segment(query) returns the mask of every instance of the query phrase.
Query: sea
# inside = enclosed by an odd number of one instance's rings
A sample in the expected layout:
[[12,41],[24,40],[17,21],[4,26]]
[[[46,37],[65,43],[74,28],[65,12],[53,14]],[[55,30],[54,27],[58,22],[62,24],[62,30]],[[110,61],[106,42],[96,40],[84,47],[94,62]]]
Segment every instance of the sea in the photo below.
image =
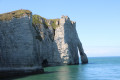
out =
[[64,66],[48,67],[44,68],[45,72],[44,74],[28,75],[30,76],[20,77],[15,78],[12,80],[120,80],[120,57],[88,57],[89,63],[87,64],[81,64],[81,61],[79,65],[68,65]]

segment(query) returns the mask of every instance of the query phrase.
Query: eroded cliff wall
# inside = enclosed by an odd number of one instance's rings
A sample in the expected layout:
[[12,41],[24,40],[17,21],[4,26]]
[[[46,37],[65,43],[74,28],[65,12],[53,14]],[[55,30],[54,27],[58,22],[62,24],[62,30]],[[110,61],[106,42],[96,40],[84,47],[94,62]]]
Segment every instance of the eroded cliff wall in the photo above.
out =
[[82,58],[83,56],[81,54],[84,54],[85,55],[83,48],[81,43],[77,34],[76,27],[76,22],[71,21],[69,17],[67,16],[62,16],[59,22],[60,24],[58,28],[56,28],[55,33],[55,41],[57,45],[59,53],[60,53],[60,58],[61,56],[62,63],[67,64],[79,64],[78,48],[79,50],[79,54],[80,52],[81,57],[82,63],[88,63],[88,60],[86,55],[85,57],[84,55],[84,59]]
[[88,63],[88,60],[86,54],[85,54],[81,43],[77,34],[76,27],[76,22],[71,21],[69,17],[67,16],[63,16],[59,19],[47,19],[40,17],[42,16],[35,15],[34,14],[33,19],[35,18],[36,24],[34,24],[35,22],[33,24],[33,25],[37,32],[39,37],[38,44],[39,48],[37,49],[40,50],[40,54],[41,56],[40,58],[43,64],[45,59],[46,60],[50,66],[55,65],[74,64],[79,64],[79,58],[78,49],[81,56],[81,59],[82,63]]
[[81,43],[77,34],[76,27],[76,22],[71,21],[69,17],[65,16],[63,16],[59,19],[46,19],[38,15],[31,15],[33,14],[29,11],[26,12],[26,10],[19,10],[10,13],[6,13],[5,16],[2,13],[0,16],[0,70],[12,68],[13,69],[24,69],[22,70],[29,69],[34,69],[32,70],[42,69],[42,66],[51,66],[69,64],[79,64],[79,60],[78,51],[79,50],[81,57],[82,63],[88,63],[88,60],[86,54],[85,54]]
[[[7,71],[5,72],[10,71],[12,74],[12,72],[16,72],[16,74],[18,70],[23,70],[23,72],[32,71],[30,72],[37,70],[37,69],[42,70],[41,62],[37,60],[38,58],[37,54],[40,53],[36,51],[37,47],[36,49],[35,35],[35,31],[33,27],[32,26],[32,13],[30,12],[29,14],[31,15],[23,14],[24,15],[18,18],[13,17],[12,19],[8,20],[4,20],[4,17],[0,22],[0,72]],[[5,14],[8,15],[10,14]],[[1,15],[0,17],[2,17]]]

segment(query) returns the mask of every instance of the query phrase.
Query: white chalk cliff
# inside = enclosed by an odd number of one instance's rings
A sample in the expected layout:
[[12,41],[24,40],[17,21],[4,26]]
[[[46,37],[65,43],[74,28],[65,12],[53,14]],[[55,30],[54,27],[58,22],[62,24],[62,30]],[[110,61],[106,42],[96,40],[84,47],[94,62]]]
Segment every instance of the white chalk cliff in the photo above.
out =
[[[88,63],[88,60],[86,54],[85,54],[81,43],[78,36],[76,29],[76,22],[71,21],[69,17],[65,16],[62,16],[61,19],[57,19],[53,20],[49,19],[45,19],[41,17],[37,16],[36,15],[34,20],[38,19],[37,20],[37,24],[33,22],[34,15],[32,18],[32,13],[29,14],[31,15],[25,14],[24,15],[18,18],[13,17],[11,20],[0,20],[0,71],[4,71],[12,69],[14,72],[14,68],[16,70],[28,70],[33,71],[42,69],[42,66],[51,66],[69,64],[79,64],[79,60],[78,51],[79,50],[81,58],[82,63]],[[1,18],[3,16],[1,15],[0,15]]]
[[85,53],[84,52],[83,47],[82,49],[82,45],[78,37],[76,29],[76,22],[71,21],[69,17],[67,16],[62,16],[59,23],[60,23],[58,28],[56,28],[55,33],[55,41],[57,45],[59,53],[57,54],[60,54],[61,59],[62,63],[67,64],[79,64],[79,63],[78,48],[81,56],[82,63],[88,63],[88,61]]

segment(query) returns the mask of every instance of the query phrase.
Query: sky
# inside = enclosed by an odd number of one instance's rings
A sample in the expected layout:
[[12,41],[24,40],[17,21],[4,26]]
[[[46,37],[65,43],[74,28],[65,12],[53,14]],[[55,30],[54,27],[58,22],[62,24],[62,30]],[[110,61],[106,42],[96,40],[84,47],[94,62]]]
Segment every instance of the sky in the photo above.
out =
[[78,34],[79,37],[82,43],[84,50],[88,57],[92,57],[111,56],[120,56],[120,0],[0,0],[0,14],[12,11],[21,9],[25,9],[29,10],[33,12],[33,14],[37,14],[42,16],[48,19],[59,18],[63,15],[68,16],[69,16],[72,21],[76,21],[76,27]]

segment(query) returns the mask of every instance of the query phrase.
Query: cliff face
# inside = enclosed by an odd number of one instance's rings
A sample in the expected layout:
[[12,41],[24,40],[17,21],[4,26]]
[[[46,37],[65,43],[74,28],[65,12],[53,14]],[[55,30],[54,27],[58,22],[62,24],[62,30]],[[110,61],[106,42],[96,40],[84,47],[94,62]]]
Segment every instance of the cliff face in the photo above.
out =
[[43,72],[41,64],[41,62],[37,60],[37,53],[35,44],[36,44],[34,36],[35,35],[35,31],[33,27],[32,26],[32,17],[31,13],[30,16],[26,14],[26,15],[23,16],[19,18],[14,18],[10,20],[6,21],[7,20],[0,21],[0,75],[5,75],[1,72],[6,72],[10,71],[12,74],[12,72],[16,72],[17,74],[17,71],[22,70],[24,71],[22,72],[34,71],[38,69],[41,71],[39,72]]
[[[51,65],[49,66],[55,65],[72,64],[79,64],[78,48],[81,56],[81,59],[82,63],[88,63],[88,60],[86,55],[83,50],[82,45],[78,37],[76,29],[76,22],[71,21],[69,17],[65,16],[62,16],[61,19],[53,19],[55,20],[47,19],[43,18],[39,16],[35,15],[34,15],[33,19],[36,16],[37,16],[38,21],[35,21],[40,23],[36,23],[36,26],[33,22],[34,25],[33,25],[39,38],[37,42],[38,43],[37,46],[40,53],[40,59],[44,65],[44,61],[46,61],[49,63],[46,65]],[[52,25],[53,24],[55,25]]]
[[[42,17],[37,15],[33,15],[33,17],[31,13],[24,13],[20,16],[18,17],[16,13],[15,12],[11,14],[16,14],[15,16],[10,17],[10,19],[9,21],[6,17],[2,19],[4,16],[0,15],[0,62],[0,69],[3,70],[3,68],[7,68],[5,69],[11,68],[16,69],[14,68],[23,69],[26,67],[28,67],[31,69],[42,69],[42,66],[51,66],[55,65],[72,64],[79,64],[78,52],[78,48],[81,56],[82,63],[88,63],[87,57],[83,50],[82,45],[78,37],[76,30],[76,23],[70,20],[69,17],[65,16],[62,16],[61,19],[46,19]],[[7,16],[7,17],[10,15],[11,13],[10,12]],[[20,10],[23,11],[25,10]]]
[[[70,18],[66,16],[62,16],[60,20],[60,23],[59,27],[55,30],[55,41],[57,45],[60,55],[62,62],[62,63],[69,64],[79,64],[79,63],[78,48],[81,56],[82,63],[87,63],[88,61],[86,56],[82,47],[82,45],[78,37],[76,29],[76,22],[70,21]],[[83,58],[82,54],[83,56],[84,54],[84,60]]]

